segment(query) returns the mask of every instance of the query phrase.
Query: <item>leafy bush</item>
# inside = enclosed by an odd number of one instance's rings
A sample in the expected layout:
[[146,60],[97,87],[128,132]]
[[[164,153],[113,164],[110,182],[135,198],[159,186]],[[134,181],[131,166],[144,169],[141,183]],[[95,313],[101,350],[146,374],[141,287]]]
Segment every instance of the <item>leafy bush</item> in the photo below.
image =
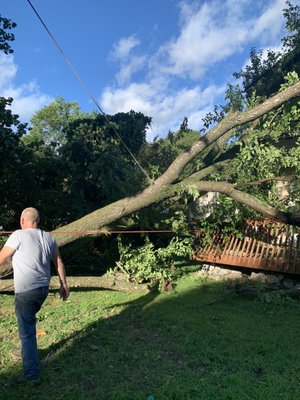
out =
[[169,244],[164,248],[155,248],[154,244],[151,242],[148,236],[145,237],[145,244],[139,247],[134,248],[131,244],[127,245],[123,244],[120,235],[118,238],[118,244],[120,259],[116,264],[115,271],[122,271],[127,277],[129,281],[139,283],[148,283],[152,286],[158,285],[159,290],[168,290],[171,286],[176,273],[176,268],[175,264],[180,258],[189,256],[192,251],[192,237],[187,237],[180,239],[177,237],[172,238]]

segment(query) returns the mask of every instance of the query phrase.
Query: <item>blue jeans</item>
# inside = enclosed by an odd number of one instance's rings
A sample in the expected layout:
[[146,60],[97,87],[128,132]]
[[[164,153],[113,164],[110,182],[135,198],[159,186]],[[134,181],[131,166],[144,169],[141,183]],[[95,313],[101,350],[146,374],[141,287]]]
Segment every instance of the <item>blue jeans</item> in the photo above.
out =
[[18,325],[19,336],[21,343],[21,350],[23,366],[24,376],[26,380],[39,379],[40,375],[40,365],[37,347],[36,330],[36,314],[40,309],[48,294],[48,287],[43,287],[20,293],[15,293],[15,309]]

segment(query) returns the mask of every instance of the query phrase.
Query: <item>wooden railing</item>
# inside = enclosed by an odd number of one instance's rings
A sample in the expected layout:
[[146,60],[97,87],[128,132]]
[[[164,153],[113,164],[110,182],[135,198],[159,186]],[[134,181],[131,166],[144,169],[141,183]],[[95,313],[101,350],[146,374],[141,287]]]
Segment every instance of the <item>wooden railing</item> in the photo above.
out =
[[245,232],[242,238],[232,235],[228,236],[221,234],[215,234],[210,242],[203,243],[203,235],[200,230],[197,235],[196,241],[198,245],[192,259],[204,262],[257,269],[273,271],[296,274],[300,274],[300,229],[296,227],[275,223],[268,221],[247,221]]

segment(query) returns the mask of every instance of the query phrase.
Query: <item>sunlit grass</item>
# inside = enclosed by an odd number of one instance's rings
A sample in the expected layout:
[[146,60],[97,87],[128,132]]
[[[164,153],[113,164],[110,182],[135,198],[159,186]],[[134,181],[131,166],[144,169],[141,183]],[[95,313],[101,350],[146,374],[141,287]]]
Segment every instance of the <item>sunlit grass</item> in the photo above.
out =
[[156,400],[241,399],[276,399],[296,400],[300,398],[300,336],[300,301],[266,302],[261,299],[251,300],[237,296],[223,296],[227,289],[224,284],[218,284],[200,279],[195,273],[181,279],[173,292],[159,294],[138,292],[129,294],[107,291],[72,291],[69,301],[62,303],[56,293],[51,293],[39,314],[38,329],[38,340],[43,367],[43,382],[39,388],[18,388],[9,386],[9,381],[21,368],[21,364],[10,359],[10,350],[18,345],[18,339],[13,307],[13,296],[1,295],[0,330],[0,399],[20,398],[25,399],[70,399],[145,400],[152,395]]

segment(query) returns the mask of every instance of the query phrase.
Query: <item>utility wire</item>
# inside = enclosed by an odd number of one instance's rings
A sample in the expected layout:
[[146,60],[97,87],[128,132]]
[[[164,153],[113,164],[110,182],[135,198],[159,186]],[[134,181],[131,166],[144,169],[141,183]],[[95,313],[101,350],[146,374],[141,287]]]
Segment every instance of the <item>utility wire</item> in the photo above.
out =
[[[81,231],[54,231],[48,232],[54,235],[77,235],[81,236],[96,235],[96,234],[100,235],[121,234],[135,234],[156,233],[175,233],[177,232],[173,230],[163,229],[158,229],[154,230],[103,230]],[[11,234],[15,231],[0,231],[0,235],[6,235]]]
[[34,6],[33,5],[30,0],[27,1],[41,23],[62,55],[65,61],[68,65],[88,95],[94,103],[109,125],[111,125],[112,129],[123,145],[133,159],[136,164],[140,169],[150,183],[153,181],[147,173],[140,164],[119,134],[114,127],[114,126],[100,106],[84,82],[81,78],[79,74],[64,51],[46,25]]

